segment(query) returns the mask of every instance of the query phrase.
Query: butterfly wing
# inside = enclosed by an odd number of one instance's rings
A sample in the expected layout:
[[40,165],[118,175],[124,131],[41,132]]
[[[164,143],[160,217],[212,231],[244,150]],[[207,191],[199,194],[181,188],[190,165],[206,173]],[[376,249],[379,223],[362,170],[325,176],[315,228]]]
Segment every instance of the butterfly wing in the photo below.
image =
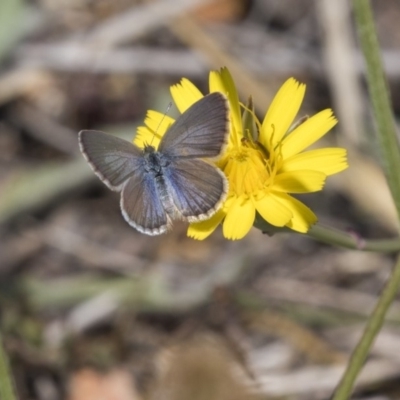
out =
[[195,103],[181,115],[176,120],[163,137],[159,146],[158,151],[171,157],[202,158],[209,158],[218,156],[227,142],[227,138],[229,129],[228,110],[228,104],[224,95],[220,93],[216,92],[204,97]]
[[127,141],[99,131],[86,130],[79,133],[79,143],[81,151],[95,173],[111,190],[120,191],[125,181],[130,178],[135,171],[143,165],[143,160],[142,151],[133,144]]
[[140,232],[150,235],[156,235],[164,233],[170,228],[171,224],[170,218],[166,213],[160,198],[156,185],[156,181],[152,175],[144,170],[139,173],[136,173],[127,181],[123,187],[121,195],[121,207],[122,213],[126,221]]
[[228,191],[228,183],[226,178],[221,171],[202,160],[198,159],[176,159],[170,163],[168,167],[164,169],[164,180],[169,193],[175,206],[182,217],[190,222],[205,220],[214,214],[225,199]]
[[80,147],[83,154],[96,174],[111,190],[122,191],[120,204],[122,213],[126,221],[140,232],[151,235],[155,235],[163,233],[169,229],[171,222],[164,209],[157,190],[155,178],[145,168],[145,162],[142,151],[130,142],[99,131],[80,131],[79,136]]

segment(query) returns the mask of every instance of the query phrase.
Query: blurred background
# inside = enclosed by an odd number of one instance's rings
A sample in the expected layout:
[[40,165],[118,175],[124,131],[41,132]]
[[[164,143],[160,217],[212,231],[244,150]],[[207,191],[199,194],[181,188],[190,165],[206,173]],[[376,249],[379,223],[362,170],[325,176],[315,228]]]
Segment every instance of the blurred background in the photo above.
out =
[[[81,129],[98,129],[132,138],[149,108],[164,112],[171,100],[168,87],[186,76],[207,93],[209,70],[229,67],[243,100],[252,95],[258,112],[264,113],[278,88],[291,75],[308,86],[300,116],[333,107],[340,124],[318,146],[339,146],[348,148],[350,169],[329,180],[324,191],[300,199],[314,210],[322,223],[368,238],[387,238],[397,234],[396,217],[378,160],[364,76],[364,64],[357,42],[350,2],[341,0],[0,0],[0,326],[20,399],[36,400],[259,399],[325,399],[333,390],[394,262],[391,256],[331,248],[300,235],[265,235],[254,229],[242,242],[225,241],[219,229],[203,243],[186,238],[187,225],[176,223],[171,233],[158,237],[143,236],[127,225],[120,214],[118,194],[111,192],[96,178],[78,151],[77,134]],[[400,301],[396,299],[357,386],[356,399],[394,399],[400,397]],[[400,111],[399,85],[400,81],[400,5],[397,0],[373,1],[380,42],[396,114]]]

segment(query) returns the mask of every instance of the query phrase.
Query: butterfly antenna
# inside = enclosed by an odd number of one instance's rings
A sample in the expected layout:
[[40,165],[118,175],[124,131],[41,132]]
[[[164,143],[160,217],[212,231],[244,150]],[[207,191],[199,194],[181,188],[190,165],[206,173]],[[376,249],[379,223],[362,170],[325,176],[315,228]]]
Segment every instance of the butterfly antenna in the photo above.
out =
[[164,114],[157,127],[150,143],[151,146],[156,135],[160,127],[164,120],[166,115],[168,115],[169,111],[170,110],[172,106],[172,102],[169,102],[169,103]]

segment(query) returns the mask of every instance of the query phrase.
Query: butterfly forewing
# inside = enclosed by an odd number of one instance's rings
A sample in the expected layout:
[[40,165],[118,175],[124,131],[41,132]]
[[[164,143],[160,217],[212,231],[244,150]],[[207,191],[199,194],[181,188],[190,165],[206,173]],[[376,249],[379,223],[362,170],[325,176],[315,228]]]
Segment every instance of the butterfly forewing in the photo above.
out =
[[121,195],[121,210],[126,221],[140,232],[150,235],[156,235],[161,234],[167,231],[171,223],[170,219],[167,215],[160,199],[155,180],[151,175],[142,171],[137,172],[126,183],[123,187]]
[[138,147],[127,141],[99,131],[91,131],[88,130],[79,132],[79,139],[80,149],[94,171],[99,177],[110,189],[118,191],[121,190],[123,183],[132,176],[133,172],[143,165],[143,159],[142,152]]
[[164,178],[165,184],[177,209],[183,218],[191,222],[200,221],[208,218],[214,214],[226,197],[228,186],[227,181],[222,172],[204,161],[196,159],[175,159],[164,171]]
[[225,96],[220,93],[215,92],[204,97],[194,104],[179,117],[166,133],[162,139],[160,144],[158,150],[164,154],[173,157],[198,158],[208,158],[217,157],[221,152],[227,140],[228,130],[228,104]]

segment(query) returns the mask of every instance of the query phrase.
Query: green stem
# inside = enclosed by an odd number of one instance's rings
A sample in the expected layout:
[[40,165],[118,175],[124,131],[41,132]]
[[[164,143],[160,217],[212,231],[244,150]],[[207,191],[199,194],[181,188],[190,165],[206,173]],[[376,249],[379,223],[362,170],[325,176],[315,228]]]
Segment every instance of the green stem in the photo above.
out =
[[369,251],[387,253],[391,253],[400,251],[400,238],[398,237],[391,239],[387,239],[367,240],[360,236],[355,232],[344,232],[337,229],[317,224],[308,231],[306,235],[321,242],[345,248],[365,251]]
[[9,368],[7,357],[5,351],[3,347],[2,337],[0,333],[0,399],[5,400],[16,400],[16,397]]
[[368,320],[362,336],[356,347],[353,351],[345,372],[333,396],[332,400],[342,400],[349,399],[356,379],[362,368],[370,350],[372,345],[384,322],[385,316],[388,309],[392,303],[396,295],[400,282],[400,258],[399,258],[387,283],[382,293],[374,310]]
[[[313,226],[305,235],[324,243],[350,249],[365,251],[369,251],[385,253],[392,253],[400,251],[400,238],[369,240],[362,237],[355,232],[344,232],[334,228],[328,227],[319,223]],[[293,230],[286,228],[278,228],[269,224],[260,217],[256,217],[254,225],[255,227],[265,233],[272,235],[278,233],[293,233]]]
[[362,50],[366,61],[367,71],[367,81],[377,126],[377,136],[381,153],[381,159],[392,195],[396,206],[397,213],[400,220],[400,152],[397,139],[395,121],[393,116],[391,103],[383,68],[370,2],[370,0],[354,0],[354,13]]
[[[370,2],[369,0],[353,0],[354,12],[362,49],[367,63],[367,79],[375,117],[378,129],[377,133],[383,160],[383,164],[399,217],[400,215],[400,154],[396,136],[394,120],[391,110],[391,106],[383,70]],[[389,278],[374,310],[367,322],[366,327],[360,340],[353,352],[345,372],[331,400],[344,400],[350,398],[355,381],[363,366],[373,343],[383,324],[386,313],[397,293],[400,283],[400,258],[399,258]]]

